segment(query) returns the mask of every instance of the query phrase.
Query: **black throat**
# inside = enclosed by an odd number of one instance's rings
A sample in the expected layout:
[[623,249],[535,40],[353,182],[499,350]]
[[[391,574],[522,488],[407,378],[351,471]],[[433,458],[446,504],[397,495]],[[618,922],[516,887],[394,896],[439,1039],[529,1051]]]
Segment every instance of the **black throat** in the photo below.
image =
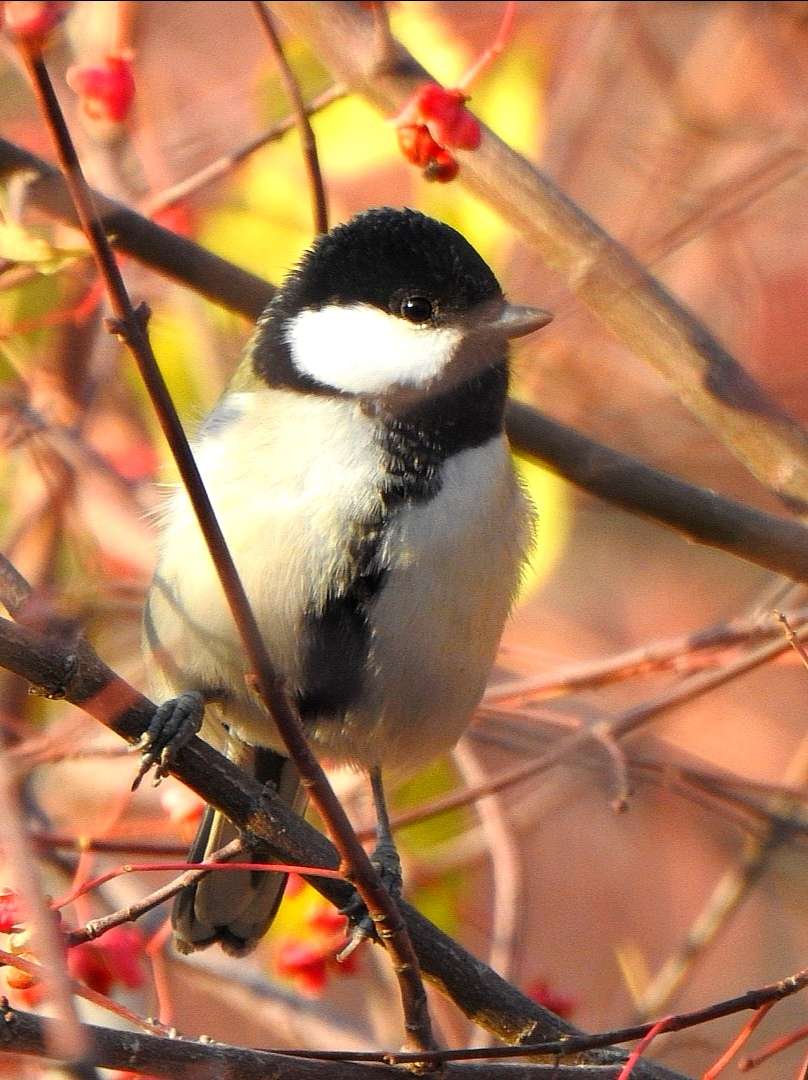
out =
[[363,410],[379,422],[379,437],[386,458],[388,497],[396,504],[411,501],[420,502],[434,497],[441,489],[443,465],[454,455],[484,444],[503,431],[508,382],[507,360],[503,360],[454,387],[425,397],[400,409],[378,401],[368,402]]

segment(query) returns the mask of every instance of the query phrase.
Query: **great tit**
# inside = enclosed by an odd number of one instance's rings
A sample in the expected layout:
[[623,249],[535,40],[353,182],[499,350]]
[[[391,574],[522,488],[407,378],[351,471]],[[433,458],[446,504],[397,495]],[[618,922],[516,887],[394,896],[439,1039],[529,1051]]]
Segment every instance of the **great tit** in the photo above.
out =
[[[232,383],[202,425],[194,445],[195,457],[274,664],[283,679],[316,752],[328,761],[367,769],[381,800],[381,771],[408,772],[453,746],[469,722],[486,683],[532,537],[532,511],[515,475],[503,426],[508,383],[508,340],[532,332],[550,320],[545,311],[508,304],[487,263],[456,230],[413,210],[384,208],[365,211],[317,239],[291,272],[260,319]],[[163,731],[202,723],[201,734],[302,812],[305,804],[297,774],[271,721],[246,680],[247,666],[241,643],[186,494],[177,488],[162,512],[159,563],[145,608],[144,639],[148,671]],[[253,949],[271,923],[286,884],[284,874],[237,871],[210,875],[178,895],[173,916],[176,945],[185,953],[217,942],[238,956]],[[189,858],[198,862],[237,835],[228,820],[208,808]]]

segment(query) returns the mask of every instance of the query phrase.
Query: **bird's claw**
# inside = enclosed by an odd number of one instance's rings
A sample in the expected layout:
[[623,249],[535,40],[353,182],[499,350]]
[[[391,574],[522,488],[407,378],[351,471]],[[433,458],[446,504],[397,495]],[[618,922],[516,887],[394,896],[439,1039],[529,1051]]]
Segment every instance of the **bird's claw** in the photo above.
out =
[[145,775],[155,767],[155,787],[168,775],[177,754],[200,729],[204,713],[204,699],[201,693],[194,691],[187,691],[161,705],[156,709],[147,730],[131,748],[133,752],[140,752],[142,756],[140,766],[132,786],[133,791],[137,789]]
[[[351,928],[348,944],[336,955],[339,962],[346,960],[364,941],[378,939],[377,929],[372,918],[359,894],[355,891],[352,898],[339,912],[349,920]],[[400,858],[394,844],[390,841],[382,840],[378,844],[371,857],[371,861],[389,895],[397,902],[401,895],[403,882]]]

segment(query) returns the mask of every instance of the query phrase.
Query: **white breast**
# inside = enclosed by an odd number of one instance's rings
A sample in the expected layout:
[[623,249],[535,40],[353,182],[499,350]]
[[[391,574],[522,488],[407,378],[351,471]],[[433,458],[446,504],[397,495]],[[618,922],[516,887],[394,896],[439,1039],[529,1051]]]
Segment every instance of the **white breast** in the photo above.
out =
[[[331,583],[343,580],[350,571],[345,544],[346,522],[369,517],[377,508],[381,457],[372,426],[355,405],[335,399],[260,389],[254,393],[233,395],[225,401],[225,421],[208,424],[209,433],[195,447],[195,455],[212,502],[275,664],[287,678],[294,679],[298,669],[298,631],[301,611],[317,600]],[[252,702],[244,683],[245,664],[241,645],[214,569],[185,493],[179,489],[166,504],[157,581],[150,594],[150,609],[167,653],[176,658],[180,674],[156,670],[153,691],[163,696],[194,685],[221,686],[239,699],[240,724],[257,727],[251,741],[278,744],[274,732],[267,731],[264,715]]]
[[[433,500],[403,507],[386,533],[381,554],[389,570],[371,609],[371,651],[364,698],[341,722],[326,720],[312,732],[319,748],[327,757],[359,763],[415,766],[456,742],[482,694],[515,590],[529,534],[527,505],[514,477],[506,442],[499,436],[483,446],[456,454],[444,464],[441,490]],[[292,682],[300,668],[298,631],[301,612],[332,583],[347,579],[352,569],[346,548],[347,523],[367,519],[378,510],[383,464],[375,426],[354,403],[319,396],[262,390],[228,399],[229,416],[196,447],[198,463],[275,665]],[[153,691],[160,699],[193,686],[224,687],[231,696],[226,719],[246,741],[279,747],[278,736],[245,687],[243,652],[210,559],[184,493],[175,493],[167,507],[158,577],[165,586],[151,590],[150,604],[163,646],[179,667],[179,674],[153,663]]]
[[452,746],[465,728],[483,692],[518,584],[531,533],[530,508],[515,478],[505,437],[499,436],[480,447],[461,452],[445,462],[442,488],[435,498],[402,511],[387,536],[383,551],[390,570],[372,611],[373,638],[370,665],[375,677],[366,702],[346,722],[340,733],[324,724],[321,736],[325,748],[335,756],[349,758],[363,765],[379,764],[406,771]]

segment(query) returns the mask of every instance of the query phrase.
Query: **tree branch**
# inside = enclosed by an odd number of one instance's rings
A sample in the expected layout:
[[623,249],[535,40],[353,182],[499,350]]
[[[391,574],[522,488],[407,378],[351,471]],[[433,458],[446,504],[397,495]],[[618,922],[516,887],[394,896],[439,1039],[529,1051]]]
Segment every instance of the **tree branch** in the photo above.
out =
[[284,50],[271,18],[262,0],[252,0],[252,7],[267,39],[287,95],[290,101],[299,135],[310,188],[315,232],[324,234],[328,229],[328,215],[326,194],[318,156],[316,141],[299,85],[285,54]]
[[115,316],[110,328],[126,343],[136,364],[173,457],[215,569],[243,647],[252,680],[298,772],[302,784],[339,851],[342,871],[354,885],[390,958],[400,991],[407,1045],[414,1050],[435,1048],[425,990],[422,984],[418,960],[397,905],[357,837],[321,765],[309,746],[300,716],[296,712],[273,665],[242,582],[212,506],[190,446],[148,338],[145,309],[135,311],[97,211],[40,49],[21,41],[19,51],[27,69],[40,110],[52,138],[66,184]]
[[[325,1060],[244,1048],[212,1042],[165,1038],[138,1032],[127,1032],[86,1024],[82,1028],[103,1067],[177,1080],[330,1080],[401,1080],[402,1070],[380,1063],[360,1063],[349,1060]],[[613,1080],[619,1070],[615,1065],[574,1066],[533,1064],[487,1063],[483,1065],[449,1065],[445,1071],[447,1080]],[[5,1007],[0,1014],[0,1048],[2,1052],[42,1057],[46,1055],[46,1039],[54,1022],[32,1014]]]
[[808,582],[808,529],[796,521],[769,514],[656,470],[635,458],[603,445],[544,416],[528,406],[511,400],[508,406],[508,434],[516,447],[589,493],[623,509],[666,525],[689,539],[729,553],[786,575],[796,581]]
[[[108,667],[85,640],[69,644],[0,618],[0,665],[55,696],[60,696],[78,706],[131,743],[136,742],[149,725],[155,706]],[[459,945],[403,900],[400,906],[424,975],[458,1006],[467,1017],[510,1044],[531,1044],[543,1039],[578,1035],[578,1030],[528,998]],[[179,753],[170,771],[211,805],[225,813],[246,836],[247,842],[265,846],[272,857],[285,863],[336,869],[340,858],[330,841],[208,744],[195,737]],[[345,905],[353,892],[346,882],[312,878],[309,883],[338,908]],[[650,1080],[681,1080],[680,1076],[656,1064],[643,1063],[636,1076]],[[624,1060],[624,1056],[610,1051],[594,1057],[595,1063]]]
[[[115,248],[170,278],[179,281],[211,300],[254,321],[272,297],[274,290],[267,282],[159,225],[117,201],[92,191],[92,198],[105,230]],[[26,200],[43,212],[76,228],[80,225],[64,180],[59,171],[45,161],[16,144],[0,139],[0,179],[19,173],[28,173],[32,177],[26,190]]]

